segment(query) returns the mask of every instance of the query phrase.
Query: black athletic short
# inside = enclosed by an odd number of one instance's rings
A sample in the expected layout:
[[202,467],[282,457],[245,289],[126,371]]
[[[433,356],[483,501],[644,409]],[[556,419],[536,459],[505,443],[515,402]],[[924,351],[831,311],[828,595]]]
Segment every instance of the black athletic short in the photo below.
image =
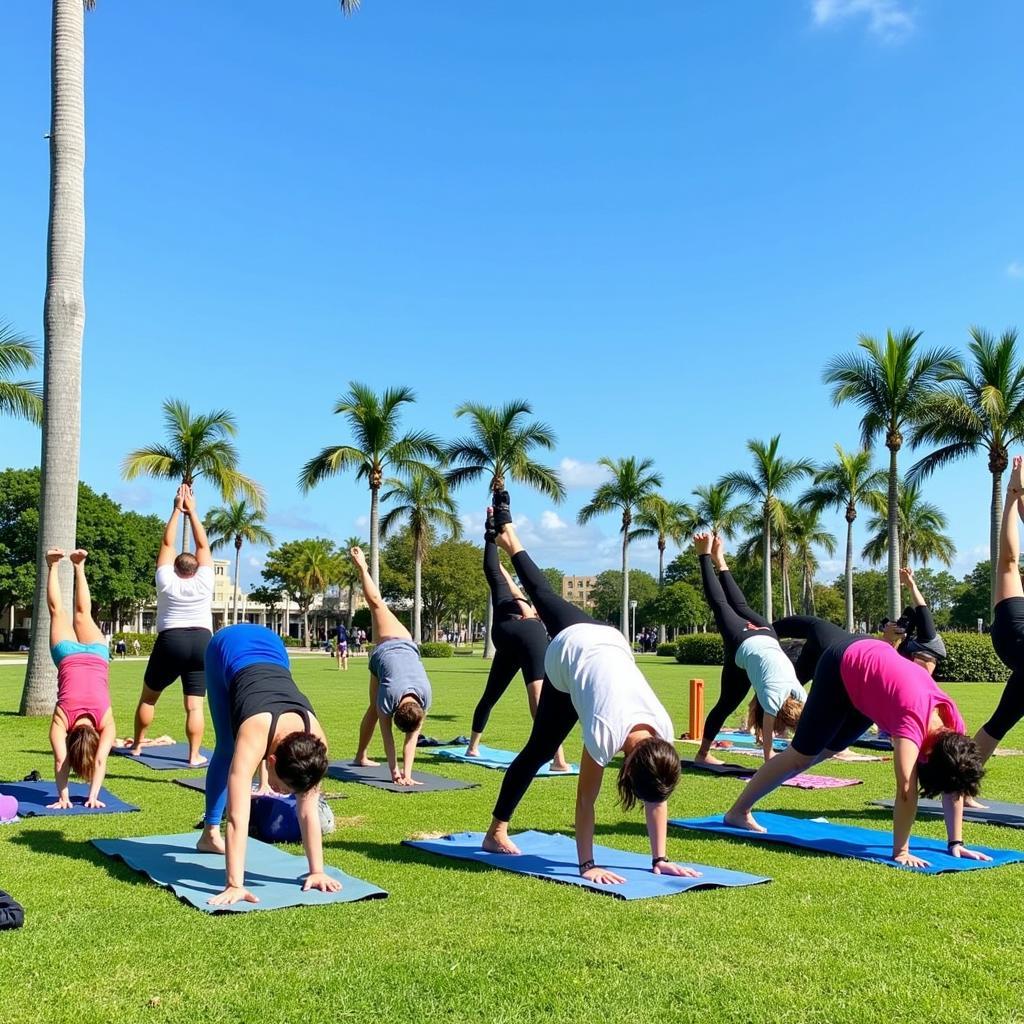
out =
[[145,686],[154,691],[161,692],[180,677],[185,696],[204,697],[206,692],[205,665],[205,653],[212,635],[209,630],[201,628],[170,628],[159,633],[150,656],[144,679]]

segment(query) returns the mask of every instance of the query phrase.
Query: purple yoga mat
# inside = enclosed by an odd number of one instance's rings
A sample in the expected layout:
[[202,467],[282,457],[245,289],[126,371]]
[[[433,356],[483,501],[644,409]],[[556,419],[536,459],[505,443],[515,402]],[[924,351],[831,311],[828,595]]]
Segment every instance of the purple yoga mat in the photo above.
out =
[[832,777],[809,774],[800,774],[786,781],[783,785],[803,789],[823,789],[844,788],[862,784],[862,780]]

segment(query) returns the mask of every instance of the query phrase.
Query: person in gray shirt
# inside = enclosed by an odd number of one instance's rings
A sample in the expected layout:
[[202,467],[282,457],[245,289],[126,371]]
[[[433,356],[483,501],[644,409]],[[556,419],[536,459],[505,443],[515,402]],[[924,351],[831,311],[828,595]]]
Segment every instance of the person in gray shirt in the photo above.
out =
[[[353,764],[361,766],[374,766],[379,763],[369,758],[368,751],[376,725],[379,725],[393,781],[402,786],[418,785],[412,774],[418,738],[432,699],[431,687],[417,647],[408,631],[386,605],[369,572],[364,554],[358,546],[350,549],[350,556],[360,572],[363,594],[371,612],[374,647],[369,663],[370,674],[369,705],[360,725],[358,749]],[[394,725],[404,734],[402,765],[398,764],[393,732]]]

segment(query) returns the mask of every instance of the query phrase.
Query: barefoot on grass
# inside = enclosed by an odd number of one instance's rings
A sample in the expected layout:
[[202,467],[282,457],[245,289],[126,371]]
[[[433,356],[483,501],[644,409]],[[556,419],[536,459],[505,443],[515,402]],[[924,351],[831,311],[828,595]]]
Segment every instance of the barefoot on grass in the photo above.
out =
[[754,832],[763,833],[767,831],[766,829],[757,823],[750,812],[739,812],[729,811],[723,817],[724,824],[737,828],[747,830]]

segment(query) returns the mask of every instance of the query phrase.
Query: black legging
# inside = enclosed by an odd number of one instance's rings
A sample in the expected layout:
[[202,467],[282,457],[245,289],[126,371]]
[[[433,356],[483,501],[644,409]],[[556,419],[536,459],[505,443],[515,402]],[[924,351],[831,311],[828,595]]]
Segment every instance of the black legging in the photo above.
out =
[[474,712],[472,726],[473,733],[483,733],[491,712],[512,681],[516,673],[521,671],[525,685],[541,680],[544,674],[544,656],[548,642],[547,632],[539,618],[523,618],[522,610],[501,570],[498,549],[492,541],[484,541],[484,573],[490,588],[494,617],[491,636],[496,648],[484,690]]
[[998,602],[995,607],[991,631],[992,644],[997,655],[1011,672],[999,702],[991,717],[983,727],[985,732],[994,739],[1002,740],[1008,731],[1024,717],[1024,597],[1011,597]]
[[[579,719],[569,694],[556,690],[545,677],[533,726],[526,744],[505,773],[493,814],[497,820],[507,823],[541,767],[550,761]],[[566,601],[554,592],[547,579],[524,550],[511,558],[517,575],[551,638],[570,626],[582,623],[597,623],[580,608]]]
[[701,555],[699,560],[705,597],[714,616],[717,627],[723,638],[724,655],[719,699],[704,720],[704,737],[712,739],[720,732],[729,716],[737,710],[750,690],[750,683],[746,672],[737,665],[735,659],[736,652],[741,643],[752,635],[775,635],[764,618],[750,608],[745,597],[728,569],[716,576],[710,555]]
[[795,615],[776,620],[772,625],[778,637],[786,639],[801,639],[805,641],[799,656],[794,664],[798,680],[802,683],[807,683],[814,679],[817,666],[825,650],[852,637],[848,631],[828,621],[813,616]]

